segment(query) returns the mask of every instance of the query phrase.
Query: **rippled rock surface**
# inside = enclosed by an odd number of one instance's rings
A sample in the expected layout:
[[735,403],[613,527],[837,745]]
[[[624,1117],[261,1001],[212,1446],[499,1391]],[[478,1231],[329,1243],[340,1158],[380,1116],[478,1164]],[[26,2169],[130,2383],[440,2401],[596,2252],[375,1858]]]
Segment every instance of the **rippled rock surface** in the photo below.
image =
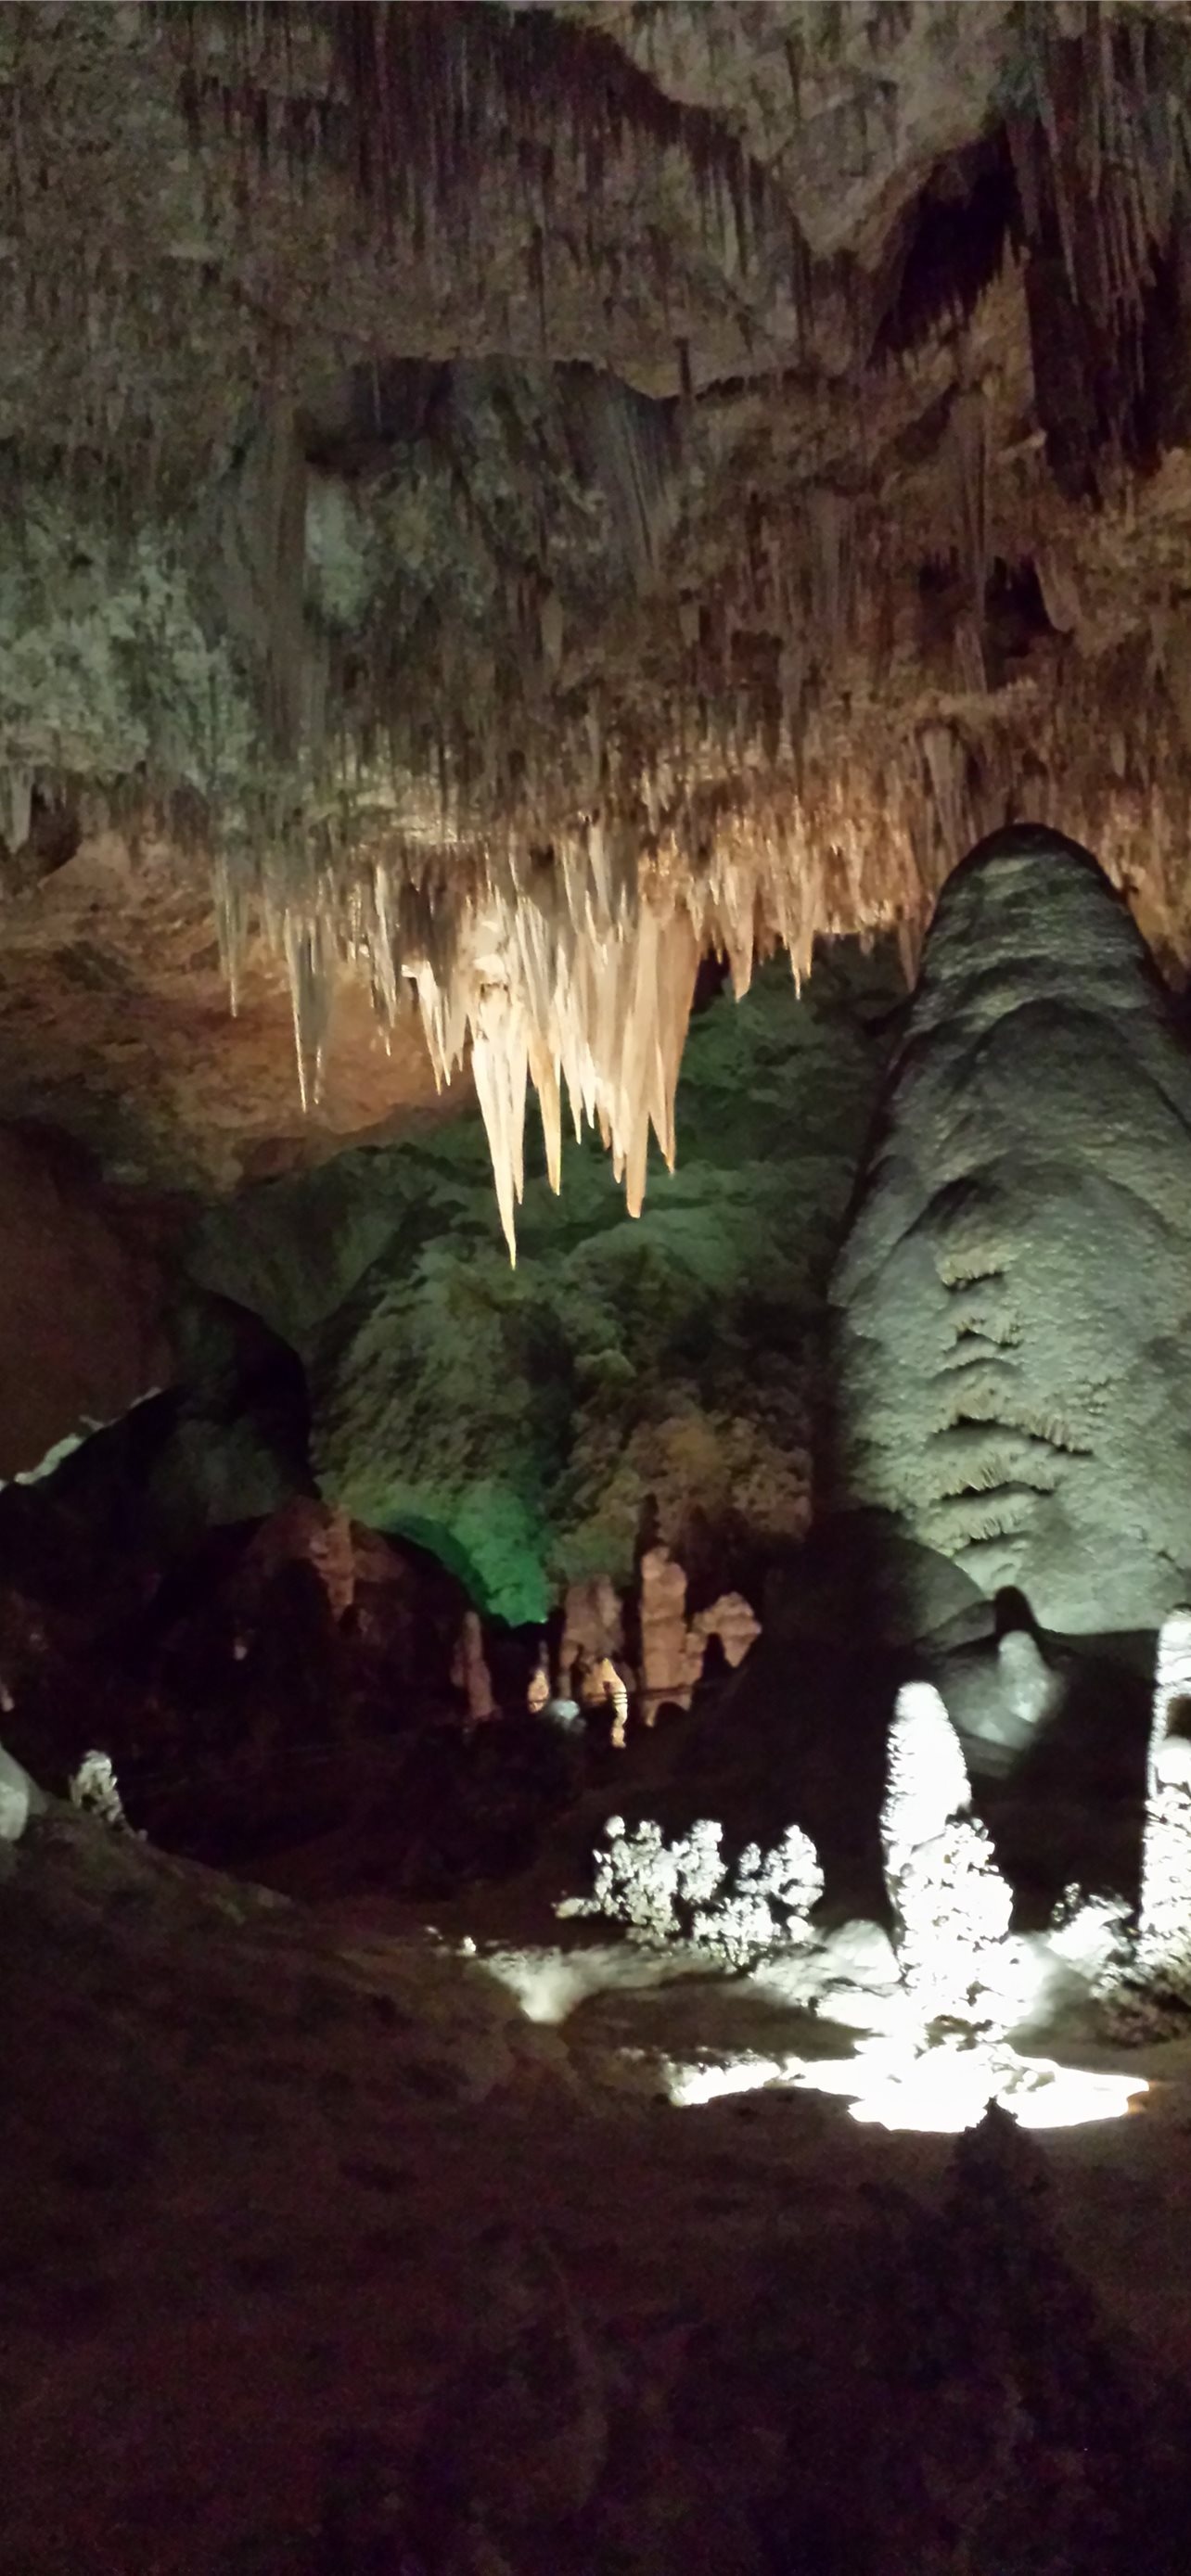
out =
[[1164,986],[1125,905],[1089,853],[1049,830],[1017,826],[981,842],[943,890],[920,981],[891,1067],[833,1291],[837,1337],[837,1486],[841,1499],[891,1513],[900,1531],[949,1559],[988,1594],[1018,1586],[1043,1626],[1077,1635],[1155,1626],[1185,1592],[1191,1536],[1191,1063]]

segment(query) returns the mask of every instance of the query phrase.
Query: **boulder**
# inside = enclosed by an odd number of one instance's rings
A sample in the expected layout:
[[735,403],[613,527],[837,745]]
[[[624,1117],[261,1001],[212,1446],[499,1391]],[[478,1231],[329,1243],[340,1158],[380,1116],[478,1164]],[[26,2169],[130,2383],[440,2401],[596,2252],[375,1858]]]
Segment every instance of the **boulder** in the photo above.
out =
[[1185,1594],[1191,1559],[1191,1365],[1191,1064],[1167,994],[1126,906],[1089,853],[1052,832],[1020,825],[982,842],[945,886],[927,944],[920,982],[890,1069],[832,1290],[836,1360],[836,1501],[884,1513],[891,1535],[941,1555],[988,1596],[1016,1586],[1043,1627],[1076,1636],[1154,1627]]
[[30,1817],[44,1811],[46,1803],[45,1797],[22,1765],[0,1745],[0,1843],[15,1843],[21,1839]]

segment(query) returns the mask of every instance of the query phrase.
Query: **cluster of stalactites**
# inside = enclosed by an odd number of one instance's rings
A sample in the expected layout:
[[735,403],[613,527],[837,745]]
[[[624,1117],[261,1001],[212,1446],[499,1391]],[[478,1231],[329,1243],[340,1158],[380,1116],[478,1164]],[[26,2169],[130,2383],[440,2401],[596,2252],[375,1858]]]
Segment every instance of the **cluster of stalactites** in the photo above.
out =
[[651,1133],[670,1169],[675,1159],[675,1096],[700,959],[711,950],[726,959],[737,998],[748,992],[756,957],[784,946],[800,983],[820,933],[880,925],[891,902],[909,915],[922,901],[918,879],[874,866],[874,852],[840,790],[837,808],[820,807],[817,831],[799,801],[775,790],[768,808],[755,801],[747,817],[723,818],[716,847],[693,869],[672,835],[645,851],[591,819],[542,854],[500,858],[462,841],[450,851],[407,842],[371,858],[273,854],[249,870],[221,858],[215,880],[221,946],[233,1011],[238,1003],[246,943],[257,925],[289,978],[302,1108],[314,1109],[322,1095],[335,980],[345,970],[366,976],[382,1027],[392,1028],[413,989],[436,1078],[446,1084],[468,1056],[490,1144],[501,1221],[514,1259],[516,1211],[524,1190],[526,1100],[531,1084],[540,1104],[550,1185],[560,1188],[565,1091],[577,1136],[587,1121],[599,1131],[634,1216],[644,1200]]
[[[588,1119],[605,1139],[632,1213],[641,1209],[651,1130],[668,1165],[675,1159],[675,1092],[700,957],[714,951],[727,961],[737,998],[747,992],[756,959],[785,949],[798,983],[809,973],[817,938],[893,936],[912,981],[925,928],[946,873],[982,833],[1005,820],[1016,781],[1016,742],[985,738],[978,757],[962,728],[940,716],[921,728],[902,756],[848,765],[837,744],[805,742],[799,787],[787,769],[742,762],[736,806],[702,827],[692,799],[685,830],[665,829],[647,841],[591,817],[552,840],[547,854],[466,840],[405,839],[364,857],[355,843],[312,860],[309,849],[215,872],[221,944],[234,1009],[247,939],[258,924],[289,978],[302,1106],[316,1107],[324,1084],[335,980],[346,971],[365,977],[383,1029],[416,999],[437,1080],[446,1084],[469,1055],[490,1143],[501,1219],[512,1252],[523,1184],[526,1094],[531,1083],[540,1102],[551,1185],[560,1181],[565,1088],[577,1133]],[[1124,777],[1080,781],[1062,726],[1039,716],[1038,744],[1052,755],[1033,785],[1030,820],[1056,822],[1097,849],[1110,875],[1128,888],[1148,936],[1175,953],[1186,946],[1186,922],[1176,919],[1167,845],[1180,817]],[[1082,725],[1085,711],[1075,691],[1068,713]]]

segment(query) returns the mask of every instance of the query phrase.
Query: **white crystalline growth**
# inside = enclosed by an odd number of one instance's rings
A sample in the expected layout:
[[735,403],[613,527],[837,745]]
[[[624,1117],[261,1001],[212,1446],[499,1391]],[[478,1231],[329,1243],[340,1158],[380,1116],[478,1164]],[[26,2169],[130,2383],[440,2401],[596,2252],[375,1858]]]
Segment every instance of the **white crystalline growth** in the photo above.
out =
[[815,1848],[808,1835],[796,1825],[791,1825],[779,1842],[766,1851],[755,1843],[746,1847],[737,1865],[735,1876],[737,1887],[774,1901],[782,1908],[797,1915],[809,1912],[822,1896],[824,1879]]
[[719,1899],[695,1915],[693,1938],[716,1949],[733,1964],[743,1964],[757,1953],[802,1936],[809,1913],[823,1893],[823,1873],[813,1844],[799,1826],[791,1825],[779,1842],[767,1850],[755,1843],[745,1847]]
[[742,1965],[773,1946],[807,1939],[807,1914],[822,1894],[823,1877],[812,1842],[794,1825],[771,1850],[750,1844],[731,1870],[723,1858],[721,1825],[702,1818],[668,1844],[658,1823],[647,1820],[629,1833],[622,1818],[612,1817],[595,1855],[593,1896],[580,1907],[568,1901],[564,1910],[599,1913],[626,1926],[634,1938],[653,1941],[688,1939],[730,1965]]
[[1191,1610],[1180,1609],[1167,1616],[1159,1635],[1148,1765],[1138,1952],[1138,1965],[1144,1974],[1191,1998]]
[[726,1870],[721,1848],[722,1828],[718,1823],[705,1819],[696,1821],[685,1840],[677,1840],[672,1847],[677,1867],[679,1894],[684,1903],[694,1909],[700,1909],[712,1902],[723,1883]]
[[990,2018],[992,1993],[1005,1982],[1005,1947],[1012,1907],[1011,1891],[997,1868],[987,1832],[971,1811],[969,1782],[960,1746],[939,1693],[928,1683],[910,1683],[899,1690],[889,1744],[886,1792],[881,1822],[886,1884],[895,1921],[895,1944],[901,1977],[926,2021],[947,2018],[983,2022]]
[[123,1805],[110,1756],[100,1751],[91,1749],[69,1781],[70,1803],[80,1811],[93,1816],[111,1829],[127,1833],[131,1830]]
[[691,1927],[691,1938],[729,1966],[746,1966],[791,1934],[789,1928],[780,1922],[765,1897],[751,1890],[728,1892],[720,1902],[697,1913]]
[[622,1818],[615,1816],[606,1821],[603,1844],[596,1851],[592,1910],[624,1924],[637,1936],[665,1940],[677,1930],[675,1907],[679,1882],[677,1850],[666,1845],[660,1826],[649,1820],[629,1832]]

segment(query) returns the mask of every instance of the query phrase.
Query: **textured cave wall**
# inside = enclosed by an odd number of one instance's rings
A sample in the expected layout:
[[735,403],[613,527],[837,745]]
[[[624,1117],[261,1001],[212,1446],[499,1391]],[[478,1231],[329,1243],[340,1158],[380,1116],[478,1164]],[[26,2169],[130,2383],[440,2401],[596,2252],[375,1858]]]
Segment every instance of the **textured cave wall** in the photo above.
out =
[[887,1084],[832,1294],[838,1325],[838,1499],[883,1510],[896,1533],[946,1558],[988,1594],[1016,1586],[1044,1627],[1080,1634],[1153,1628],[1186,1593],[1191,1557],[1191,1057],[1167,993],[1126,907],[1088,853],[1054,835],[1025,828],[995,836],[966,860],[944,889]]
[[559,1584],[596,1573],[628,1582],[649,1496],[666,1535],[699,1577],[779,1551],[806,1528],[825,1281],[850,1191],[899,989],[891,964],[847,949],[819,968],[799,1000],[784,966],[766,970],[740,1006],[723,994],[695,1019],[679,1090],[677,1172],[653,1174],[643,1218],[631,1222],[598,1142],[567,1145],[561,1198],[552,1197],[540,1165],[526,1186],[517,1270],[510,1270],[493,1200],[484,1134],[474,1113],[420,1142],[346,1155],[322,1171],[249,1189],[203,1216],[187,1252],[191,1277],[258,1314],[301,1355],[309,1385],[312,1459],[321,1492],[359,1520],[413,1537],[443,1557],[485,1607],[514,1622],[541,1618]]
[[[0,265],[0,899],[13,898],[0,974],[0,1116],[27,1115],[31,1093],[129,1173],[202,1185],[304,1158],[314,1136],[364,1136],[417,1087],[398,1003],[416,985],[435,1062],[489,1066],[494,1156],[512,1197],[526,1071],[549,1113],[558,1063],[585,1068],[631,1186],[650,1110],[665,1136],[692,944],[714,929],[740,978],[779,942],[806,960],[820,931],[898,928],[910,959],[944,873],[979,832],[1027,808],[1085,832],[1170,951],[1191,949],[1187,886],[1190,474],[1187,7],[1012,7],[1007,0],[764,0],[764,6],[340,6],[116,8],[0,5]],[[655,926],[667,954],[671,1042],[650,1103],[638,1078],[642,1015],[607,997]],[[246,1015],[225,1045],[219,1034],[221,963]],[[306,1115],[291,1088],[289,978]]]

